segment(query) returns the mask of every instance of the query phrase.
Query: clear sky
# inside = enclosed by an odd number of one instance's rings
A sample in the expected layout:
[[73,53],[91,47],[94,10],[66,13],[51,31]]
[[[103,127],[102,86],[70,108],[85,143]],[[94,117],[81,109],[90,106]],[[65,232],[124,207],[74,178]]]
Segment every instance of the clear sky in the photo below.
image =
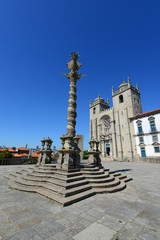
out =
[[0,116],[0,145],[5,145],[9,147],[16,146],[23,146],[27,143],[29,147],[40,146],[40,140],[44,137],[51,137],[58,149],[60,146],[60,136],[66,133],[68,100],[69,96],[69,81],[65,76],[61,76],[60,73],[68,72],[66,63],[70,61],[69,55],[71,51],[78,51],[80,55],[79,62],[83,63],[78,73],[88,74],[87,76],[80,79],[77,84],[77,124],[76,126],[77,134],[84,134],[84,148],[88,149],[89,133],[89,101],[94,99],[100,94],[105,100],[109,99],[112,106],[111,91],[112,85],[116,91],[124,78],[126,81],[129,75],[131,80],[131,84],[135,86],[138,82],[141,93],[142,105],[144,112],[160,108],[159,100],[160,98],[160,0],[82,0],[80,1],[72,0],[0,0],[0,101],[1,105]]

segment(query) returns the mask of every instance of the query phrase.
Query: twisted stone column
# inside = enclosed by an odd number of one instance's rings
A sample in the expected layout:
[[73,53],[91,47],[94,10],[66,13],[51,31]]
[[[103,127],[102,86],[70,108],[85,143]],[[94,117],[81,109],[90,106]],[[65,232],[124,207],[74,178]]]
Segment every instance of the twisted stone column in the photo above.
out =
[[67,136],[73,137],[75,136],[76,116],[77,118],[76,107],[77,107],[76,102],[77,97],[76,94],[77,89],[76,88],[77,79],[80,79],[80,74],[77,73],[77,71],[81,65],[79,62],[77,62],[78,57],[74,55],[72,55],[72,61],[71,61],[68,63],[67,63],[69,70],[71,70],[69,74],[67,74],[67,78],[70,79],[70,91],[69,93],[70,97],[68,101],[69,103],[68,111],[68,115],[67,120],[68,120],[67,131]]
[[69,93],[70,97],[68,101],[69,103],[68,112],[67,121],[68,119],[67,131],[67,135],[73,137],[75,136],[75,130],[76,120],[75,120],[77,116],[76,109],[77,106],[76,101],[76,97],[77,99],[76,93],[77,89],[76,88],[76,83],[75,79],[71,78],[70,79],[70,91]]

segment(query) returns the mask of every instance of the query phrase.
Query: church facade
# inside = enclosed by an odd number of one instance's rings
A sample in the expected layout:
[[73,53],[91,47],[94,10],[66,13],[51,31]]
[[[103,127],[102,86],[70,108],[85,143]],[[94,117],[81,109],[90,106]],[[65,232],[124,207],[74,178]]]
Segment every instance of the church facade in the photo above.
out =
[[120,161],[132,161],[137,158],[138,158],[138,154],[136,144],[136,138],[134,137],[135,131],[133,121],[131,121],[131,118],[137,115],[142,113],[142,108],[140,94],[139,89],[137,84],[136,87],[131,85],[129,77],[127,82],[123,81],[123,83],[119,86],[116,92],[112,87],[112,94],[113,106],[111,109],[110,106],[109,101],[105,102],[105,100],[99,96],[95,99],[93,103],[90,101],[90,139],[96,139],[100,141],[100,146],[101,156],[102,160],[111,161],[115,160]]

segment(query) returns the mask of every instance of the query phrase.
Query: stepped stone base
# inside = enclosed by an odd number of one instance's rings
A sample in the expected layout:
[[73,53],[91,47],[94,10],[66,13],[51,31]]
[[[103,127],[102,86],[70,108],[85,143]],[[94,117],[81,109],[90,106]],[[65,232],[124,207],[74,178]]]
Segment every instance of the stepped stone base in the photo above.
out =
[[123,190],[126,186],[126,182],[133,180],[113,171],[112,172],[102,167],[96,167],[89,165],[82,165],[80,169],[73,169],[67,170],[57,169],[56,165],[50,164],[46,164],[43,166],[36,166],[33,168],[28,168],[28,170],[23,170],[19,172],[13,173],[8,176],[9,180],[8,185],[13,188],[18,190],[38,193],[49,198],[58,203],[64,206],[67,206],[76,202],[92,196],[98,193],[112,193]]

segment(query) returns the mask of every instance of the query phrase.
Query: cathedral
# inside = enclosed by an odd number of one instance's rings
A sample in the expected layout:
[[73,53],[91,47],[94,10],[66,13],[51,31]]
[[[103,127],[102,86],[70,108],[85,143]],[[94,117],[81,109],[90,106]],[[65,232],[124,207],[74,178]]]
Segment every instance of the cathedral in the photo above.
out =
[[[113,107],[111,108],[108,99],[106,103],[105,100],[99,96],[95,99],[93,103],[90,101],[90,139],[97,139],[100,143],[101,159],[107,161],[134,161],[139,158],[147,157],[154,157],[149,155],[149,151],[147,155],[148,148],[147,141],[148,137],[153,138],[152,134],[158,134],[160,130],[159,122],[156,123],[159,124],[154,132],[150,131],[150,127],[146,131],[148,132],[137,132],[139,129],[139,122],[143,123],[143,115],[148,117],[146,119],[155,118],[160,113],[160,109],[153,111],[147,113],[142,113],[142,108],[139,88],[137,84],[136,87],[131,85],[129,77],[127,82],[123,81],[123,83],[119,86],[116,92],[112,87],[112,95]],[[155,142],[151,141],[150,148],[152,147],[154,149]],[[154,156],[160,157],[160,154],[157,148],[157,154]],[[156,146],[160,144],[156,141]],[[143,144],[143,149],[141,148],[142,144]],[[142,136],[143,138],[143,143],[142,142]],[[145,155],[144,152],[144,147],[145,149]],[[160,138],[160,136],[156,138]],[[152,115],[155,114],[155,116]]]

